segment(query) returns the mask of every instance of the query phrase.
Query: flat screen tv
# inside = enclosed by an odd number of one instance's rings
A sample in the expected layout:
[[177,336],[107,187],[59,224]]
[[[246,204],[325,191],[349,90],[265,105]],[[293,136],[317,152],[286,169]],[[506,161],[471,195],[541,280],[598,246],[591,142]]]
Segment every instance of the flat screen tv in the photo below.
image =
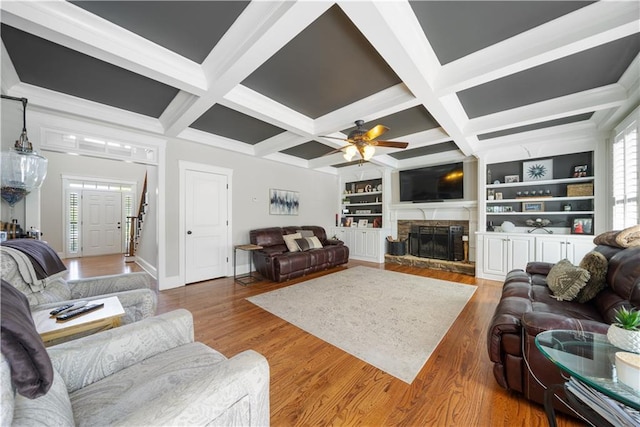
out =
[[439,201],[463,198],[463,162],[441,165],[401,171],[399,172],[400,192],[400,201],[423,202]]

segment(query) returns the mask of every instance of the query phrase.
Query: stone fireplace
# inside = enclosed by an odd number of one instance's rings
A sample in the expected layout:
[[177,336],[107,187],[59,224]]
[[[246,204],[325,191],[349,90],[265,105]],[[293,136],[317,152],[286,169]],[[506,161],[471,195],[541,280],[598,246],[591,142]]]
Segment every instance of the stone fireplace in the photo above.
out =
[[469,221],[457,220],[398,220],[398,239],[407,243],[407,253],[417,257],[454,261],[463,261],[463,256],[462,235],[469,235]]

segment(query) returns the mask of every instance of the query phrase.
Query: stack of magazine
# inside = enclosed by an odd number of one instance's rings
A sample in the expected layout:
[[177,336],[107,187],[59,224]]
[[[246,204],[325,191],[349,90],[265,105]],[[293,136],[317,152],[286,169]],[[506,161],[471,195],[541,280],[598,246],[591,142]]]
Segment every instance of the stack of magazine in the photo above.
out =
[[640,412],[611,398],[591,387],[571,377],[566,384],[567,390],[579,400],[590,407],[606,420],[614,426],[635,427],[640,426]]

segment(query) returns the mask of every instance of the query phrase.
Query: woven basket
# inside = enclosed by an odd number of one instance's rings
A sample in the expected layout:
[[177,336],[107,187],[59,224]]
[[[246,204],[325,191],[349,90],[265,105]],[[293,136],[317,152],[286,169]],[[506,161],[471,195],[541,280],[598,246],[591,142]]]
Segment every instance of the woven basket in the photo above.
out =
[[567,185],[567,197],[588,196],[593,196],[593,183],[585,183],[581,184],[571,184]]
[[614,325],[611,325],[608,330],[607,337],[611,344],[624,350],[636,353],[640,353],[640,331],[632,331],[624,329]]

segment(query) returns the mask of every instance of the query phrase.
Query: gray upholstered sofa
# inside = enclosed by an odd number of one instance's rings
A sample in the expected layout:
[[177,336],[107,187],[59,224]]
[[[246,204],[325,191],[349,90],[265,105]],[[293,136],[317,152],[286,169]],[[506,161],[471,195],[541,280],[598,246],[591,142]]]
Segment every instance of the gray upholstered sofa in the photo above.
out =
[[[39,278],[32,259],[23,253],[4,244],[0,248],[0,259],[1,277],[26,295],[32,311],[50,309],[61,306],[70,301],[100,299],[113,296],[117,296],[126,313],[121,320],[122,324],[128,324],[155,315],[157,306],[157,298],[156,291],[152,289],[154,281],[150,275],[144,272],[94,277],[85,279],[65,281],[61,276],[65,272],[53,274],[44,278]],[[45,242],[31,241],[42,251],[49,262],[62,264],[55,252],[49,251]]]
[[[10,344],[25,337],[25,331],[17,331],[18,338],[12,338],[5,330],[5,326],[10,324],[3,306],[2,317],[3,324],[2,353],[0,359],[1,425],[102,426],[126,425],[133,426],[151,425],[164,426],[195,425],[256,426],[269,424],[269,367],[265,358],[254,351],[245,351],[229,359],[204,344],[195,342],[192,317],[187,310],[178,310],[48,348],[42,348],[21,353],[22,342],[17,350]],[[16,392],[16,388],[25,393],[24,387],[13,385],[12,365],[22,366],[14,359],[32,357],[39,353],[39,366],[45,366],[50,359],[48,379],[39,378],[35,398],[28,398]]]

